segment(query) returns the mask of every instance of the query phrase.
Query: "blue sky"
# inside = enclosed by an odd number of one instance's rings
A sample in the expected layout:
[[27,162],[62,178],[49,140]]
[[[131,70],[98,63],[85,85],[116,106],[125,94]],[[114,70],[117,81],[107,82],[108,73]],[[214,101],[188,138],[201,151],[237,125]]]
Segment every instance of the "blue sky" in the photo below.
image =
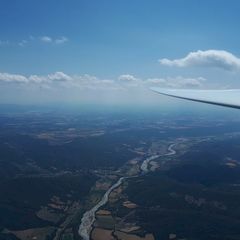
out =
[[[164,0],[123,0],[119,1],[109,0],[45,0],[41,1],[23,0],[1,0],[0,15],[0,102],[22,101],[63,100],[80,101],[94,99],[96,92],[105,96],[107,101],[118,94],[112,94],[113,90],[123,89],[124,93],[119,94],[119,99],[128,95],[124,88],[141,96],[139,89],[155,84],[171,87],[221,88],[240,87],[239,81],[240,65],[240,50],[239,46],[240,38],[239,26],[240,18],[240,2],[236,0],[225,1],[221,0]],[[192,52],[196,54],[184,65],[167,63],[160,60],[165,59],[172,61],[186,58]]]

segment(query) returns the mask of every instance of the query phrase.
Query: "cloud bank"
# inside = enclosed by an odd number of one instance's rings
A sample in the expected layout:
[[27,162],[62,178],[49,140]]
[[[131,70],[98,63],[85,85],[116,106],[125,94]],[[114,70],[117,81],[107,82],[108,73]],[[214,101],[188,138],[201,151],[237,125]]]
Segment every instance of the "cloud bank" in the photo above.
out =
[[29,84],[30,83],[38,84],[45,83],[51,83],[57,81],[70,81],[71,79],[71,77],[67,75],[62,72],[58,72],[44,76],[38,75],[34,75],[26,76],[18,74],[0,73],[0,82],[13,83]]
[[146,88],[154,86],[164,87],[181,88],[187,87],[194,88],[198,88],[202,86],[206,79],[202,77],[192,78],[187,78],[180,76],[175,77],[159,78],[154,78],[142,79],[130,74],[125,74],[121,75],[114,79],[101,79],[97,77],[88,74],[80,75],[69,75],[61,71],[53,73],[46,75],[32,75],[28,76],[17,74],[4,73],[0,73],[0,83],[10,84],[15,84],[20,85],[24,87],[31,86],[43,86],[48,89],[53,88],[57,89],[58,87],[71,89],[70,88],[90,90],[104,90],[104,91],[136,89]]
[[178,77],[157,78],[151,78],[147,79],[147,85],[154,87],[154,86],[172,88],[198,88],[202,87],[206,79],[202,77],[192,78],[185,78],[181,76],[176,76]]
[[176,77],[156,78],[149,78],[143,79],[130,74],[123,74],[110,79],[106,78],[99,78],[99,77],[87,74],[79,75],[71,75],[60,71],[49,74],[43,75],[34,74],[30,75],[3,73],[0,72],[0,102],[11,103],[49,103],[54,102],[95,103],[103,103],[110,104],[119,103],[128,104],[132,103],[137,104],[146,104],[150,102],[154,103],[156,99],[154,94],[149,89],[150,87],[175,88],[201,88],[206,80],[202,78],[185,78],[180,76]]
[[213,67],[222,69],[230,71],[235,71],[240,70],[240,58],[237,57],[231,53],[223,50],[209,50],[203,51],[199,50],[195,52],[190,52],[186,57],[178,59],[171,60],[166,58],[160,59],[159,62],[162,65],[168,66],[185,67],[192,67],[190,66],[197,67]]

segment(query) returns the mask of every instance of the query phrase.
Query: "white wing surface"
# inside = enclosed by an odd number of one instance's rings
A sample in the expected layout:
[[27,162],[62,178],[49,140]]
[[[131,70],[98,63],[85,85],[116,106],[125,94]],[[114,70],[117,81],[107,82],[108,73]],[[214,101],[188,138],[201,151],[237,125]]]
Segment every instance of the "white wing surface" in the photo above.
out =
[[199,102],[210,104],[218,105],[227,107],[240,109],[240,89],[224,90],[202,90],[180,89],[167,89],[155,87],[150,89],[151,90],[160,94],[172,97],[189,100]]

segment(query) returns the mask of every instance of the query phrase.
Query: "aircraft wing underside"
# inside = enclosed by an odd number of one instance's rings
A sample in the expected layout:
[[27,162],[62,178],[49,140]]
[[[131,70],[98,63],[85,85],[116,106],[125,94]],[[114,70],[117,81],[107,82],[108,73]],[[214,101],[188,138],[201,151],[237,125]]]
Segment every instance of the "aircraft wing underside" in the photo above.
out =
[[222,90],[203,90],[181,89],[167,89],[155,87],[154,86],[151,90],[157,93],[168,96],[183,99],[199,102],[210,104],[218,105],[227,107],[240,109],[240,89]]

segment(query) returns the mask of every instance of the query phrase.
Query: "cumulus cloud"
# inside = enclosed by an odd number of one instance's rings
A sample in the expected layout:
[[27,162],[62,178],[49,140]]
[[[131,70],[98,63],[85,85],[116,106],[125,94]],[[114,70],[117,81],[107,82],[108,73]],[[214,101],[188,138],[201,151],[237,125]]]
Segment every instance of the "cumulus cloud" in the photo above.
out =
[[17,74],[1,73],[0,74],[0,81],[5,82],[23,83],[27,83],[28,82],[28,78],[25,77],[25,76]]
[[186,57],[172,60],[165,58],[159,60],[159,63],[166,66],[186,67],[190,66],[209,67],[214,67],[231,71],[238,70],[240,70],[240,58],[237,57],[231,53],[223,50],[210,50],[202,51],[201,50],[194,52],[190,52]]
[[57,72],[45,75],[33,75],[27,76],[18,74],[0,73],[0,82],[7,84],[11,83],[13,84],[17,84],[24,87],[38,87],[46,89],[63,88],[67,89],[96,91],[115,91],[113,90],[122,91],[133,90],[140,91],[140,90],[155,86],[171,88],[201,88],[203,84],[206,79],[201,77],[191,78],[187,78],[179,76],[177,77],[155,78],[143,79],[138,78],[132,75],[127,74],[121,75],[115,79],[102,79],[88,74],[80,75],[69,75],[63,72],[59,71]]
[[73,78],[68,75],[62,72],[56,72],[53,74],[48,75],[48,78],[52,81],[71,81],[72,79]]
[[44,76],[38,75],[34,75],[26,76],[18,74],[0,73],[0,82],[5,82],[20,83],[24,84],[31,83],[36,84],[47,83],[60,82],[71,81],[72,79],[71,77],[62,72],[55,72],[55,73]]
[[196,88],[201,87],[206,79],[201,77],[195,78],[185,78],[180,76],[178,77],[169,79],[169,81],[167,81],[167,85],[174,88]]
[[198,88],[202,86],[204,81],[206,81],[206,79],[202,77],[192,78],[185,78],[181,76],[176,76],[178,77],[159,78],[153,78],[147,79],[145,83],[146,85],[155,86],[175,88]]
[[122,75],[121,75],[117,78],[121,81],[131,82],[135,82],[139,80],[139,79],[133,76],[133,75],[128,74],[124,74]]
[[72,81],[67,84],[66,87],[70,88],[71,87],[80,88],[78,89],[87,90],[99,90],[103,91],[116,90],[121,90],[123,89],[122,86],[117,83],[118,82],[111,79],[101,79],[95,76],[85,74],[83,75],[78,75],[72,76]]
[[119,85],[126,89],[128,89],[139,88],[143,86],[142,79],[141,79],[129,74],[123,74],[118,77],[118,81]]
[[120,84],[116,81],[111,79],[101,79],[95,76],[90,75],[86,74],[82,75],[74,75],[70,76],[62,72],[56,72],[51,74],[45,75],[34,75],[26,76],[18,74],[0,73],[0,82],[4,83],[21,84],[22,86],[37,87],[48,89],[58,87],[70,89],[89,90],[122,90],[125,88]]
[[159,78],[155,78],[141,79],[129,74],[119,75],[118,80],[120,85],[130,89],[137,88],[135,89],[154,87],[152,86],[157,86],[171,88],[199,88],[203,86],[203,84],[206,80],[205,78],[201,77],[194,77],[194,78],[178,76],[174,77]]

